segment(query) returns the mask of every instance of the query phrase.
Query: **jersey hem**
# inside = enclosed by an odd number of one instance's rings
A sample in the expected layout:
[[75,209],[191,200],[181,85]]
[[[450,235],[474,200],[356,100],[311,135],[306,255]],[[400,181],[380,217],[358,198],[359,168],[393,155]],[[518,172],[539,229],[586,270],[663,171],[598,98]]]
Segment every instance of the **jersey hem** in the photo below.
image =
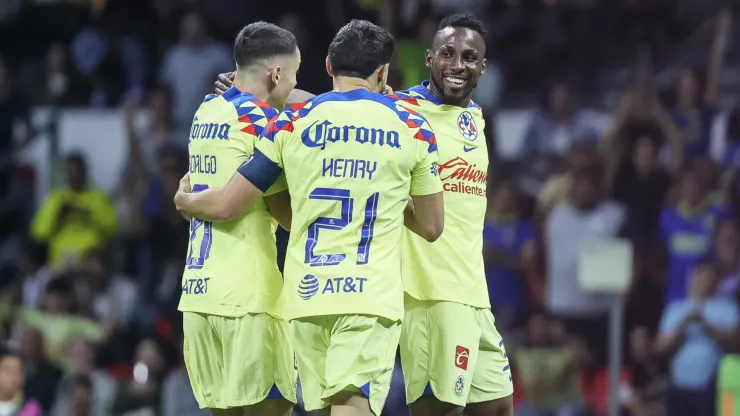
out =
[[299,320],[304,318],[308,318],[324,316],[347,316],[356,315],[371,316],[383,318],[396,322],[401,322],[403,317],[403,312],[391,313],[383,313],[373,312],[366,310],[355,310],[353,311],[315,313],[287,314],[284,319],[287,321]]
[[410,297],[417,301],[428,302],[426,301],[435,302],[449,302],[456,303],[480,309],[491,309],[491,305],[490,302],[484,303],[480,303],[467,301],[459,299],[453,299],[448,297],[436,296],[418,296],[415,294],[406,291],[405,294]]

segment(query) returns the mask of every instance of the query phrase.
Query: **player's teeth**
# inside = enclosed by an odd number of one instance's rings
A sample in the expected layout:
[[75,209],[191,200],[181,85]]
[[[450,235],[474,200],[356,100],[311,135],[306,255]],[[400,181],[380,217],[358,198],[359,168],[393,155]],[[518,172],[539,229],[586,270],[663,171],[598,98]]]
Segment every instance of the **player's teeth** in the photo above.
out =
[[460,85],[464,83],[465,81],[464,79],[448,77],[444,78],[450,83]]

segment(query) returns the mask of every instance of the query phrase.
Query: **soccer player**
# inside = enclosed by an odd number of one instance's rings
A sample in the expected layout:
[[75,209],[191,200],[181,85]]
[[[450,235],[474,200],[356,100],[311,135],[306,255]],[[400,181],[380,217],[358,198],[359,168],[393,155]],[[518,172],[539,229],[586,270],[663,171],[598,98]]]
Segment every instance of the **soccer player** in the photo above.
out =
[[[277,182],[250,209],[234,215],[232,221],[215,223],[205,216],[191,217],[190,241],[182,284],[182,292],[179,308],[183,313],[184,355],[190,381],[199,405],[210,410],[213,416],[261,415],[274,416],[289,415],[296,400],[295,384],[297,377],[293,352],[289,345],[287,325],[282,318],[278,303],[282,287],[282,279],[276,263],[275,231],[276,223],[271,213],[285,222],[287,191]],[[234,53],[237,69],[234,86],[220,96],[208,95],[195,114],[190,132],[189,155],[189,171],[193,192],[225,185],[235,170],[254,152],[255,143],[270,119],[279,113],[272,106],[282,106],[296,83],[296,73],[300,64],[300,54],[294,34],[271,24],[259,21],[243,28],[235,39]]]
[[292,197],[292,228],[287,253],[283,296],[307,410],[331,408],[331,415],[380,415],[389,390],[403,314],[403,290],[401,282],[401,235],[404,224],[427,241],[433,241],[441,234],[443,226],[442,188],[437,173],[436,140],[424,117],[397,105],[395,101],[378,92],[384,89],[394,46],[393,38],[388,32],[367,21],[353,20],[339,31],[328,48],[327,71],[334,79],[334,90],[287,109],[271,122],[257,144],[257,150],[224,187],[190,194],[186,176],[175,199],[179,210],[194,216],[217,214],[219,204],[244,208],[270,188],[283,171]]
[[431,122],[439,141],[439,174],[443,184],[445,208],[445,232],[433,245],[406,231],[403,238],[403,280],[405,291],[405,310],[400,347],[407,397],[413,416],[424,416],[460,414],[464,407],[467,416],[513,416],[512,394],[513,390],[508,361],[501,336],[496,329],[490,308],[482,254],[484,216],[486,211],[486,188],[488,157],[481,109],[470,100],[478,80],[486,70],[484,31],[479,20],[467,15],[452,15],[442,19],[426,57],[426,63],[430,70],[430,79],[422,84],[395,94],[408,109],[422,114]]

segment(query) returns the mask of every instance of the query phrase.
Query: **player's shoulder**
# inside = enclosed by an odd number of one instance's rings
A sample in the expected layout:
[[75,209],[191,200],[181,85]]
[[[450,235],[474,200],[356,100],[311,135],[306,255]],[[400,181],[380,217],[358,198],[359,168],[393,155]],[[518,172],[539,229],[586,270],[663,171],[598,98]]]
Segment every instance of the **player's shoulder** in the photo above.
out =
[[265,118],[268,121],[278,114],[278,110],[266,103],[258,99],[248,92],[239,91],[236,87],[232,87],[219,96],[212,94],[205,97],[203,103],[218,102],[222,105],[227,104],[223,107],[234,109],[239,120],[245,122],[254,123]]
[[[427,80],[419,84],[405,90],[397,91],[390,95],[402,104],[409,106],[421,107],[425,104],[436,107],[442,106],[444,105],[441,100],[432,94],[429,89],[429,81]],[[471,99],[466,109],[482,111],[482,108]]]
[[408,117],[409,110],[397,105],[395,98],[388,95],[373,92],[363,89],[358,89],[345,92],[330,91],[316,96],[302,103],[296,104],[284,110],[285,117],[296,121],[307,116],[313,111],[328,103],[344,103],[358,105],[358,111],[362,112],[375,110],[375,108],[384,108],[391,111],[397,115],[400,121],[405,122]]

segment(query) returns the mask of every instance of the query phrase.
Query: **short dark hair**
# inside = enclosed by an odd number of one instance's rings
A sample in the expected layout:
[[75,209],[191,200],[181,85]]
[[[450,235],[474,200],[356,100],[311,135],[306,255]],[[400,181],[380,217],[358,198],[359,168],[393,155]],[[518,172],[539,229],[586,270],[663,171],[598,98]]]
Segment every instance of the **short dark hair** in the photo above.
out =
[[335,76],[344,76],[361,78],[365,79],[371,76],[380,66],[390,63],[394,53],[395,43],[393,36],[386,30],[368,21],[354,19],[339,30],[329,46],[328,53],[330,63]]
[[74,296],[74,286],[71,280],[71,277],[64,275],[53,278],[47,283],[45,289],[45,293],[50,294],[56,294],[66,296]]
[[261,21],[250,24],[241,29],[235,40],[234,49],[234,58],[238,67],[243,67],[251,65],[256,61],[282,55],[290,55],[294,53],[298,47],[297,41],[294,35],[289,31],[274,24]]
[[65,160],[66,164],[73,164],[78,166],[83,172],[87,172],[87,162],[84,154],[80,151],[76,151],[66,155]]
[[469,14],[453,14],[447,16],[442,19],[438,26],[437,31],[443,30],[448,27],[457,28],[467,28],[476,32],[484,38],[487,33],[481,21],[475,17]]

